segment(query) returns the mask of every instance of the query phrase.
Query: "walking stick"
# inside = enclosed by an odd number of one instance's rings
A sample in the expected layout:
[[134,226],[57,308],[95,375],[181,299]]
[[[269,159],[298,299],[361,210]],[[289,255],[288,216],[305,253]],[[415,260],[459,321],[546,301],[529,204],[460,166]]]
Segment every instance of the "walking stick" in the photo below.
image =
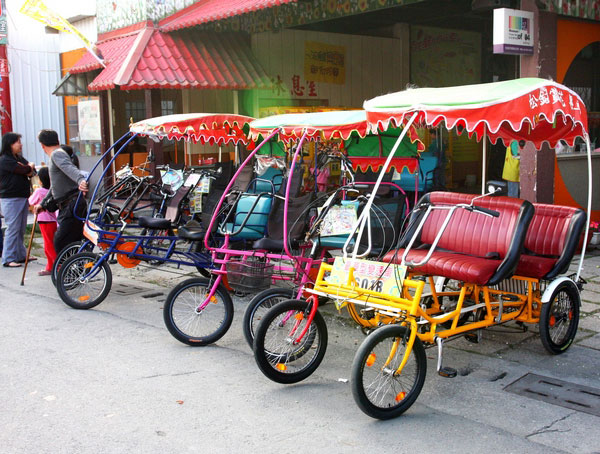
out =
[[23,286],[26,272],[29,260],[31,248],[32,247],[37,221],[38,214],[36,213],[35,212],[34,219],[31,231],[30,239],[27,251],[27,254],[24,267],[21,281],[20,285]]

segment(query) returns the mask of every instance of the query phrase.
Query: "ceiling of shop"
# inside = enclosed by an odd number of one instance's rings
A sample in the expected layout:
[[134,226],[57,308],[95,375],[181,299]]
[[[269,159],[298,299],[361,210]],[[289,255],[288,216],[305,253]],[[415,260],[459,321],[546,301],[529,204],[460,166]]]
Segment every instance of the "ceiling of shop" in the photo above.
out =
[[470,0],[431,0],[380,10],[358,15],[345,17],[306,25],[297,28],[302,29],[340,33],[363,34],[381,34],[376,32],[398,23],[464,30],[481,31],[486,24],[492,25],[492,10],[494,6],[506,6],[511,2],[506,0],[478,0],[474,2]]

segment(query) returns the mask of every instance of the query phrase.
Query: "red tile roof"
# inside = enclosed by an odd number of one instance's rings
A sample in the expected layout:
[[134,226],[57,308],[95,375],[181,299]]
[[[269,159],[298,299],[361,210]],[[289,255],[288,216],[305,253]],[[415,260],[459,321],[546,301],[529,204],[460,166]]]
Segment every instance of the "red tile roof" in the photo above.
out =
[[254,11],[289,3],[294,3],[298,0],[200,0],[192,5],[160,21],[158,26],[165,31],[172,31],[195,26],[201,24],[221,20],[226,18],[244,14]]
[[[119,67],[126,56],[128,51],[134,42],[139,32],[134,33],[106,40],[98,43],[97,46],[104,60],[106,67],[107,68],[115,63]],[[98,61],[89,51],[69,70],[70,74],[86,72],[98,69],[102,69],[102,65]]]
[[[204,31],[186,31],[179,33],[167,34],[153,28],[145,28],[131,35],[107,40],[97,44],[105,59],[106,68],[100,73],[88,87],[92,91],[111,89],[118,85],[122,90],[133,89],[163,88],[180,89],[186,88],[233,89],[266,88],[270,85],[269,78],[252,53],[248,44],[241,35],[233,32],[223,33]],[[100,64],[88,53],[71,68],[71,72],[83,72],[101,68]]]

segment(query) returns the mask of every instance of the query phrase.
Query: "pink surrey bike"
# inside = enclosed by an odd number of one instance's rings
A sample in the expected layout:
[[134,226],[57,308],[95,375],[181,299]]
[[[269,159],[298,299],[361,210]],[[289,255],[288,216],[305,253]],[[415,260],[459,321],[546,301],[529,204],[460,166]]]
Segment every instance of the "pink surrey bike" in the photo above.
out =
[[[164,321],[170,333],[181,342],[193,346],[207,345],[220,339],[231,326],[234,310],[229,289],[262,291],[253,298],[246,310],[243,323],[245,338],[252,345],[256,325],[267,310],[278,302],[294,297],[301,298],[305,287],[310,287],[321,263],[330,257],[329,251],[342,248],[348,236],[322,238],[319,234],[321,224],[330,208],[361,186],[370,185],[351,182],[324,196],[318,197],[312,191],[302,195],[300,190],[302,175],[300,162],[303,145],[310,140],[348,139],[353,132],[364,138],[366,134],[366,116],[363,110],[305,114],[285,114],[254,121],[250,124],[252,138],[257,142],[260,136],[265,137],[240,165],[215,208],[204,238],[205,249],[211,251],[215,267],[210,278],[193,278],[182,282],[171,291],[164,306]],[[298,140],[280,187],[267,178],[259,178],[242,191],[238,182],[247,166],[262,148],[266,148],[277,137],[286,144]],[[405,196],[401,188],[389,182],[400,194],[394,202],[394,215],[406,215]],[[339,153],[343,175],[351,175],[351,162]],[[216,248],[213,238],[218,235],[223,237],[222,245]],[[395,234],[388,234],[390,244],[394,243]],[[322,202],[318,213],[313,209]],[[278,286],[269,288],[273,282]]]

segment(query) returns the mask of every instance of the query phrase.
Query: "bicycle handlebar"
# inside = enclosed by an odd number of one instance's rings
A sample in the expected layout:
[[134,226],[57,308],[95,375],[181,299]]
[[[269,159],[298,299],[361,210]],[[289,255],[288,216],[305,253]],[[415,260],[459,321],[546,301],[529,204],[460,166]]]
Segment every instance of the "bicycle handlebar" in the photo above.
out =
[[494,217],[499,217],[500,213],[498,211],[474,205],[469,208],[467,208],[468,211],[475,212],[479,212],[486,215]]

